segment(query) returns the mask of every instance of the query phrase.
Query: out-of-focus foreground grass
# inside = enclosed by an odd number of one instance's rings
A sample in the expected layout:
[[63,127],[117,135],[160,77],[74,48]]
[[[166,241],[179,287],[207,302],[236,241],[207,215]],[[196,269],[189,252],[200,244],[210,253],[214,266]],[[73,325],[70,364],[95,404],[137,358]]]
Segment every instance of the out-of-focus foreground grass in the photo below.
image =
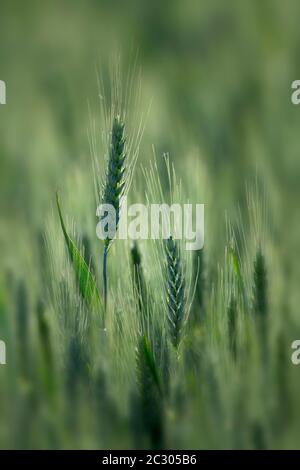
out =
[[[299,447],[300,407],[298,401],[300,370],[290,362],[292,340],[300,338],[299,299],[300,268],[296,258],[300,248],[299,195],[299,141],[300,109],[290,103],[291,83],[300,75],[298,1],[163,1],[29,1],[1,2],[0,31],[0,79],[7,83],[7,105],[0,105],[0,338],[7,344],[7,364],[0,367],[0,447],[61,448],[156,446],[150,432],[140,439],[145,426],[137,408],[135,341],[135,310],[132,306],[129,245],[118,242],[112,249],[110,270],[112,297],[110,316],[112,334],[107,338],[96,321],[89,338],[81,324],[84,308],[79,303],[55,207],[55,191],[59,189],[69,230],[76,221],[76,233],[89,241],[100,287],[102,247],[95,234],[96,217],[88,131],[90,127],[89,108],[95,112],[100,104],[97,76],[118,51],[126,69],[136,59],[142,70],[142,92],[135,116],[148,114],[130,199],[142,198],[146,185],[139,165],[149,166],[153,144],[163,177],[162,153],[169,152],[178,176],[183,180],[185,198],[205,203],[205,282],[196,293],[191,324],[178,368],[175,357],[170,357],[170,395],[163,414],[164,432],[163,446],[174,447],[224,448]],[[240,305],[238,358],[233,358],[228,345],[227,317],[233,285],[229,244],[233,231],[248,297],[252,303],[254,256],[262,243],[267,267],[268,295],[267,353],[261,346],[251,308]],[[159,289],[150,249],[144,242],[141,247],[147,280],[153,292]],[[253,212],[247,203],[247,196],[255,202]],[[96,123],[101,135],[103,122]],[[267,218],[259,213],[264,205]]]

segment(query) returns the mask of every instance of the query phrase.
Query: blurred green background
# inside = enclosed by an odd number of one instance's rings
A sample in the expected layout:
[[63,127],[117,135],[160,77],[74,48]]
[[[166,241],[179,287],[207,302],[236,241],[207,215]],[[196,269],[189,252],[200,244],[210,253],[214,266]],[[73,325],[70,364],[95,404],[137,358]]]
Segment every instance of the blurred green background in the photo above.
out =
[[[216,183],[223,191],[221,198],[216,193],[216,199],[227,207],[235,202],[243,192],[245,179],[256,173],[268,186],[269,199],[273,202],[273,215],[288,228],[296,219],[298,178],[299,174],[297,129],[300,117],[297,107],[290,105],[291,83],[297,76],[299,57],[298,5],[296,1],[253,1],[237,2],[167,1],[163,2],[129,1],[82,1],[69,2],[1,2],[0,54],[1,78],[7,85],[7,105],[0,108],[1,174],[1,216],[5,219],[4,229],[15,222],[19,227],[42,223],[53,191],[76,162],[89,154],[87,131],[89,127],[88,103],[96,104],[98,91],[96,73],[117,49],[125,64],[131,63],[137,51],[143,77],[142,108],[147,108],[152,101],[140,159],[149,159],[149,146],[154,143],[158,154],[168,150],[175,161],[181,161],[196,147]],[[294,230],[288,229],[281,233],[283,245],[292,252],[299,238]]]
[[[129,68],[137,54],[137,64],[142,69],[142,95],[136,115],[143,115],[150,105],[138,163],[147,165],[152,156],[152,144],[159,159],[163,152],[169,152],[178,172],[184,179],[186,188],[198,186],[206,207],[207,222],[206,235],[207,250],[214,258],[212,272],[223,261],[226,238],[225,212],[235,216],[246,207],[246,184],[256,182],[265,194],[274,258],[272,273],[278,296],[273,300],[276,308],[292,325],[285,343],[285,353],[289,355],[291,341],[300,337],[299,294],[300,267],[298,260],[300,245],[299,199],[300,108],[291,104],[291,82],[300,78],[300,55],[299,2],[291,0],[227,0],[185,0],[134,0],[10,1],[0,0],[0,79],[7,83],[7,104],[0,107],[0,199],[1,295],[8,304],[15,295],[8,292],[23,279],[30,284],[32,304],[42,282],[37,266],[39,237],[45,230],[47,217],[51,214],[56,190],[61,189],[63,199],[66,184],[73,188],[73,198],[85,191],[77,186],[76,174],[90,165],[90,151],[88,133],[90,127],[89,108],[97,109],[99,103],[97,73],[108,66],[117,50],[124,68]],[[18,446],[13,430],[8,438],[3,429],[3,446]],[[8,364],[0,369],[0,382],[4,398],[4,375],[13,366],[8,355]],[[297,433],[283,439],[283,446],[297,446]],[[77,217],[80,231],[84,226],[73,202],[68,213]],[[299,369],[291,367],[292,387],[298,384]],[[4,413],[5,399],[0,399],[0,407],[8,421],[10,415]],[[212,446],[223,446],[217,437]],[[15,340],[12,352],[16,349],[19,340]],[[0,329],[0,340],[5,335]]]

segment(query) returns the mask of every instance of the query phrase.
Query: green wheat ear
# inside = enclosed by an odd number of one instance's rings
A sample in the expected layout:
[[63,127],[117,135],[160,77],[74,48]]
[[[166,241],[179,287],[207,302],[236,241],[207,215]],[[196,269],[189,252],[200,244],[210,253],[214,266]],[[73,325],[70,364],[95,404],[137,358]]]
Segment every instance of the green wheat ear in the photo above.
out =
[[145,281],[141,253],[138,245],[135,240],[131,247],[132,276],[133,278],[134,291],[136,296],[137,304],[141,315],[140,319],[141,327],[141,331],[144,331],[147,312],[147,307],[146,309],[147,301],[146,283]]
[[167,283],[166,287],[167,291],[167,297],[168,317],[169,329],[172,343],[177,348],[179,344],[185,313],[186,306],[185,291],[185,282],[180,257],[178,246],[171,236],[169,239],[165,240],[166,263],[167,267],[166,271]]
[[260,249],[259,249],[256,255],[254,263],[254,310],[257,315],[261,318],[266,318],[268,310],[267,295],[267,273],[265,259]]
[[41,351],[43,364],[43,375],[42,377],[45,391],[49,400],[52,405],[54,404],[55,380],[55,368],[51,338],[50,326],[46,315],[44,302],[40,299],[38,299],[36,306],[37,327],[38,331],[39,341],[39,346]]
[[24,381],[29,383],[31,378],[30,375],[30,339],[29,316],[30,311],[29,309],[28,290],[26,286],[25,281],[23,279],[19,282],[16,294],[17,308],[17,329],[18,349],[20,368],[20,373]]
[[[102,200],[102,204],[108,204],[114,207],[116,218],[115,232],[117,231],[120,218],[120,204],[126,186],[125,171],[125,163],[126,157],[125,144],[126,140],[124,134],[124,124],[120,117],[121,116],[116,116],[113,121],[112,132],[106,176],[106,180],[103,192]],[[104,242],[103,269],[104,291],[104,303],[106,309],[107,301],[107,258],[108,250],[112,241],[112,238],[106,238]],[[104,214],[102,218],[106,217]]]
[[228,320],[228,325],[229,343],[232,354],[234,358],[236,358],[237,348],[237,302],[233,294],[232,293],[230,300],[230,301],[227,312]]
[[243,301],[245,305],[248,305],[248,301],[247,294],[241,268],[240,259],[237,252],[234,240],[232,239],[229,244],[229,253],[231,258],[232,266],[234,274],[237,284],[239,292],[242,297]]
[[268,359],[268,332],[267,328],[268,314],[267,287],[267,273],[265,259],[260,248],[257,252],[256,257],[254,263],[254,275],[253,298],[253,307],[254,313],[256,317],[258,326],[262,350],[266,363]]
[[150,441],[152,449],[162,449],[164,440],[164,429],[163,402],[163,396],[161,378],[150,343],[146,335],[145,335],[140,338],[138,346],[136,350],[136,370],[139,389],[140,403],[139,403],[143,426],[143,429]]

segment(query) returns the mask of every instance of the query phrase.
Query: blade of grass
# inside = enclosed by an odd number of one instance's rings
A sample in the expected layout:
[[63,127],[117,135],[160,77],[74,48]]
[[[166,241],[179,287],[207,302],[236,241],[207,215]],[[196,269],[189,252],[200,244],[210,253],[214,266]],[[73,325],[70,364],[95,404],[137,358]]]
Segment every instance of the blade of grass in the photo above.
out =
[[100,294],[96,283],[96,279],[91,272],[87,264],[76,245],[67,232],[66,229],[61,210],[58,194],[56,192],[56,200],[61,226],[67,247],[74,269],[80,293],[90,308],[91,307],[99,310],[100,304]]

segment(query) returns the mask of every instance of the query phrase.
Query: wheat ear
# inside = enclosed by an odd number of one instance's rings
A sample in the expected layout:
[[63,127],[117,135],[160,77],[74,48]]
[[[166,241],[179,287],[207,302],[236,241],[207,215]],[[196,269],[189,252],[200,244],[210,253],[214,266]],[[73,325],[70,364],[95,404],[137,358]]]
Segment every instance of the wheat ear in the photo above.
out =
[[167,278],[167,297],[168,317],[169,329],[173,345],[177,348],[179,344],[185,313],[185,283],[178,246],[171,236],[170,238],[165,241],[166,264],[167,266],[166,274]]
[[[102,204],[109,204],[114,208],[116,218],[115,233],[117,230],[120,218],[121,199],[124,193],[126,183],[125,178],[125,164],[126,156],[125,145],[124,124],[120,117],[121,116],[116,116],[113,121],[110,147],[109,151],[108,166],[106,174],[106,182],[104,188],[102,200]],[[104,295],[104,299],[105,311],[107,306],[107,259],[108,251],[112,241],[112,238],[107,237],[104,242],[103,267]]]

